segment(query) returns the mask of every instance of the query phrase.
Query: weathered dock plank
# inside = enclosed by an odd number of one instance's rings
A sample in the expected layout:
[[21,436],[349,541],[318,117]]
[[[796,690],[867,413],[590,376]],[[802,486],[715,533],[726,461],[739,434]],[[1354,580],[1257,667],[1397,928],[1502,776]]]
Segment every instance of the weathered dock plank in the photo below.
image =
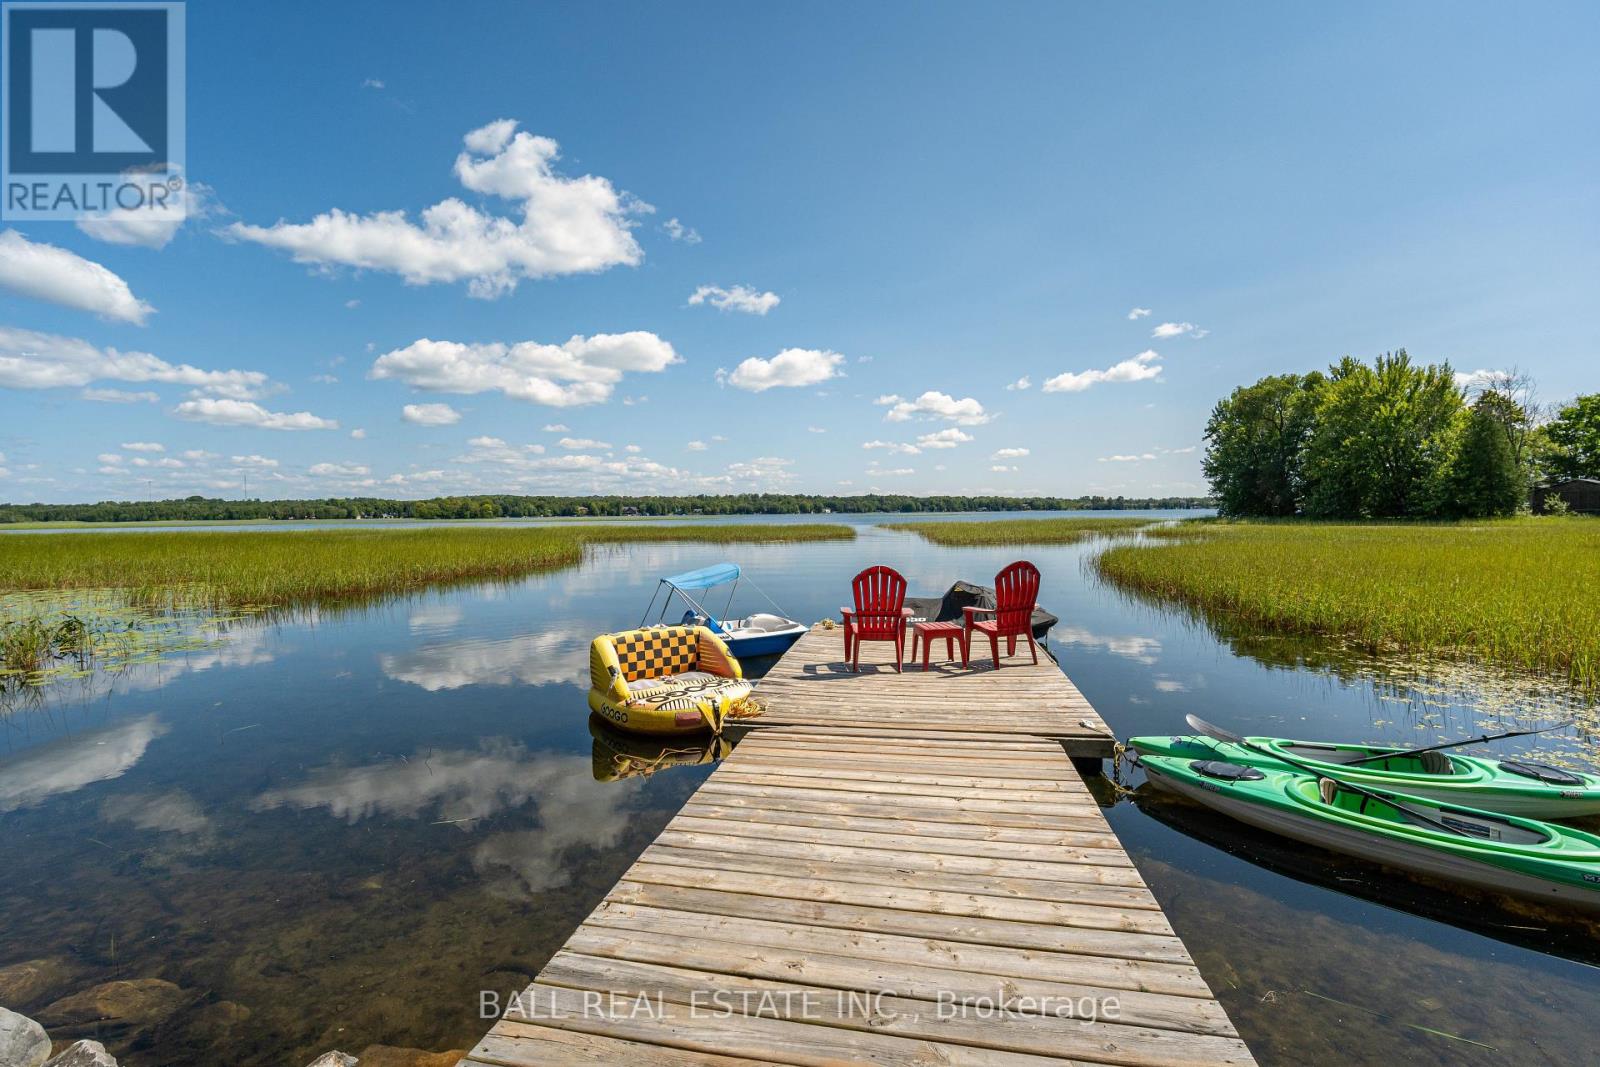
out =
[[973,732],[986,736],[1049,738],[1058,741],[1072,757],[1103,758],[1112,754],[1115,739],[1099,715],[1053,659],[1042,651],[1037,665],[1031,663],[1025,647],[995,670],[989,658],[987,644],[975,648],[971,668],[963,670],[958,662],[932,662],[925,672],[919,662],[896,673],[889,644],[864,645],[859,672],[852,671],[843,659],[843,630],[817,626],[804,635],[761,680],[758,692],[767,710],[750,724],[757,729],[798,726],[867,731],[869,735],[892,731],[936,738],[948,733]]
[[968,723],[960,730],[836,729],[814,723],[751,732],[693,796],[465,1061],[466,1065],[653,1063],[732,1067],[748,1063],[958,1065],[1105,1064],[1176,1067],[1254,1062],[1057,741]]

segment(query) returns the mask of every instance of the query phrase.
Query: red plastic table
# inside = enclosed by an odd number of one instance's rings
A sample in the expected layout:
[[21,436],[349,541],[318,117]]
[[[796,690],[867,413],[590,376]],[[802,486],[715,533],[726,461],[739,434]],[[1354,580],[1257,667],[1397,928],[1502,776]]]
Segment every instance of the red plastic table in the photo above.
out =
[[916,648],[919,638],[922,644],[922,664],[924,671],[929,670],[929,654],[932,640],[942,638],[945,642],[947,660],[954,660],[954,642],[962,641],[964,650],[964,625],[959,622],[918,622],[913,625],[912,660],[916,659]]

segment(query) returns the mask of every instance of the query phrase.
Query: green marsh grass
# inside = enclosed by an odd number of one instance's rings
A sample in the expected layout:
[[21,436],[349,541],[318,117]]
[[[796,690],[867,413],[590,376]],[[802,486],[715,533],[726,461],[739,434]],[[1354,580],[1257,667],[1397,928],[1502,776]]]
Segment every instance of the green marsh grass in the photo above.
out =
[[506,579],[578,563],[587,546],[647,542],[697,542],[715,544],[853,539],[854,529],[845,525],[787,524],[629,525],[467,528],[447,527],[257,532],[155,531],[148,532],[0,535],[0,591],[84,589],[117,590],[132,605],[147,608],[197,607],[246,609],[315,604],[412,593],[431,586],[480,579]]
[[1076,543],[1090,538],[1129,534],[1158,520],[1124,517],[1087,517],[1077,518],[1015,519],[984,521],[937,522],[903,522],[882,524],[883,528],[915,533],[934,544],[947,547],[968,547],[1010,545],[1052,545]]
[[1162,528],[1157,538],[1107,549],[1093,563],[1099,574],[1120,587],[1165,602],[1178,602],[1204,616],[1282,633],[1338,636],[1366,651],[1442,654],[1501,667],[1566,678],[1589,698],[1600,690],[1600,520],[1544,517],[1450,524],[1260,522],[1200,522]]

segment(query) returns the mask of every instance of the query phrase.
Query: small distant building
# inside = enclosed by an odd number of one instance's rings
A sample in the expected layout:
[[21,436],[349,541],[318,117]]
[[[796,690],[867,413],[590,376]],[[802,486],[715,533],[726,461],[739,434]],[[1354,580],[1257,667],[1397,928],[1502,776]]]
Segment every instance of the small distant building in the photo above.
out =
[[1538,514],[1548,513],[1549,501],[1553,499],[1564,501],[1568,510],[1573,513],[1590,514],[1600,514],[1600,479],[1590,478],[1574,478],[1550,483],[1536,487],[1532,495],[1532,510]]
[[638,508],[634,506],[623,506],[621,513],[624,516],[638,516],[640,513]]

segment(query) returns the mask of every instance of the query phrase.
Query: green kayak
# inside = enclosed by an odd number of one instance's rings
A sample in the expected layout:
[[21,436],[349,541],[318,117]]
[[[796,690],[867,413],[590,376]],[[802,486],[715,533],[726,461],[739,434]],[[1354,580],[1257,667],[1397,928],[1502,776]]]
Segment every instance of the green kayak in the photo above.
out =
[[[1404,749],[1354,744],[1334,744],[1267,737],[1249,737],[1244,739],[1264,752],[1201,735],[1133,737],[1127,745],[1141,756],[1165,756],[1190,760],[1215,759],[1244,765],[1293,769],[1288,762],[1275,757],[1279,753],[1305,767],[1369,789],[1385,789],[1447,803],[1539,819],[1578,818],[1600,814],[1600,776],[1580,774],[1528,760],[1484,758],[1444,752],[1411,753]],[[1351,761],[1374,756],[1383,758],[1351,767]]]
[[1138,759],[1151,783],[1251,825],[1307,843],[1418,874],[1547,903],[1600,910],[1600,836],[1549,823],[1385,791],[1378,798],[1343,788],[1331,779],[1277,767],[1152,755]]

